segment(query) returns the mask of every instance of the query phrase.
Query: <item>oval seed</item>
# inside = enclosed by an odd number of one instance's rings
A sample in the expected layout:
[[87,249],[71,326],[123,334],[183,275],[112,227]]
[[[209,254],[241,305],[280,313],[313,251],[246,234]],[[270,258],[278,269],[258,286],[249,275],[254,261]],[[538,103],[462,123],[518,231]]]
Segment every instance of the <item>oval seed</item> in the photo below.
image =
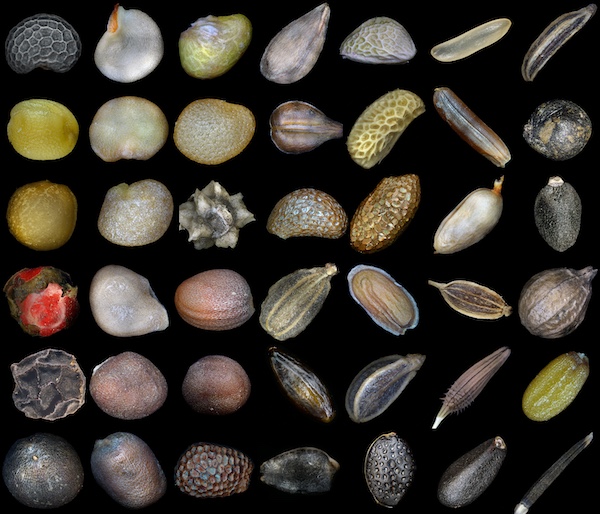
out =
[[511,20],[507,18],[498,18],[484,23],[454,37],[436,45],[431,50],[431,55],[437,60],[443,62],[454,62],[465,58],[490,46],[500,40],[509,30],[512,24]]
[[316,374],[294,357],[272,346],[268,351],[271,367],[282,389],[297,407],[311,416],[326,423],[331,421],[336,416],[331,397],[326,387]]
[[405,356],[397,355],[390,355],[377,359],[366,366],[354,377],[347,391],[345,399],[345,407],[351,419],[357,423],[362,423],[370,420],[380,415],[396,400],[421,367],[425,360],[425,356],[420,354],[409,354]]
[[438,487],[437,495],[439,502],[448,507],[455,508],[466,506],[476,500],[491,484],[496,477],[506,456],[507,447],[504,441],[499,435],[482,443],[460,457],[449,466],[442,475]]
[[540,371],[527,387],[522,398],[522,409],[527,417],[535,421],[546,421],[556,416],[568,407],[575,399],[589,376],[589,360],[586,354],[570,351],[555,358]]
[[466,316],[477,319],[488,320],[495,320],[511,314],[512,309],[500,295],[491,289],[475,282],[464,280],[456,280],[446,283],[441,283],[430,280],[427,283],[437,288],[448,305],[456,311]]
[[306,268],[297,270],[283,277],[270,287],[266,297],[261,306],[261,311],[259,321],[264,330],[277,340],[285,340],[296,336],[303,331],[313,320],[321,309],[329,293],[331,285],[331,278],[339,272],[336,265],[329,263],[322,267]]
[[501,367],[510,355],[511,351],[508,347],[504,346],[476,363],[461,375],[452,385],[444,397],[442,406],[436,417],[432,428],[436,429],[442,421],[449,415],[453,413],[457,413],[468,407],[482,391],[485,386]]

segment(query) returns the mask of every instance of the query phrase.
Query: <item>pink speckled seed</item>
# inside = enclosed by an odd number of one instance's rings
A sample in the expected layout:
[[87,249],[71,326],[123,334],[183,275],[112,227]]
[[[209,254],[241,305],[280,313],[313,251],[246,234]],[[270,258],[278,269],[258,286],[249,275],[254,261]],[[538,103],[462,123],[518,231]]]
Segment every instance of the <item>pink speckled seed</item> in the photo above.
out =
[[242,407],[249,398],[251,386],[250,380],[244,368],[234,359],[221,355],[209,355],[199,359],[189,367],[182,385],[182,393],[185,400],[195,411],[205,414],[221,415],[233,413]]
[[197,274],[183,281],[175,291],[175,306],[182,319],[193,326],[198,328],[217,331],[233,329],[242,325],[252,316],[255,310],[249,284],[239,273],[229,269],[211,269]]

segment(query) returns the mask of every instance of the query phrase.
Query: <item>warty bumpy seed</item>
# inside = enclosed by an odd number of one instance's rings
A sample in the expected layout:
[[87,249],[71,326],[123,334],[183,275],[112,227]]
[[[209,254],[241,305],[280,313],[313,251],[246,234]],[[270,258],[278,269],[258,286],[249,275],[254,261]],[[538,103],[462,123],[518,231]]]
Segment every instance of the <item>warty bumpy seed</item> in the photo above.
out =
[[37,68],[63,73],[71,69],[80,58],[82,47],[80,37],[73,27],[65,20],[59,16],[52,14],[37,14],[23,20],[11,29],[5,43],[6,60],[13,71],[20,74],[26,74]]

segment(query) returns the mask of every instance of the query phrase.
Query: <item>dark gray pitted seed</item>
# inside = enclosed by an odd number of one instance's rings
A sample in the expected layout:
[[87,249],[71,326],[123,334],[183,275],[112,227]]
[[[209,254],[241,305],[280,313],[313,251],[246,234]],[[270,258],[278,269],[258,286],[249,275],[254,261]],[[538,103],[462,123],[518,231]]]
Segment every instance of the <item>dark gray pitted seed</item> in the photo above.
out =
[[572,158],[581,152],[589,141],[592,131],[592,123],[588,115],[582,107],[569,100],[555,99],[541,104],[536,108],[524,126],[523,137],[530,147],[542,155],[552,160],[562,161]]
[[377,504],[387,507],[393,507],[398,504],[412,484],[416,467],[412,452],[407,443],[393,432],[391,432],[380,436],[373,441],[367,451],[364,464],[364,475],[368,488]]
[[37,68],[63,73],[68,71],[73,67],[80,57],[82,48],[80,37],[76,31],[69,23],[59,16],[52,14],[41,13],[24,19],[11,29],[5,42],[5,53],[7,62],[12,70],[20,74],[26,74]]
[[254,466],[250,458],[236,449],[221,445],[201,442],[193,444],[182,454],[175,468],[175,484],[182,492],[194,497],[204,498],[225,497],[246,491],[249,485],[251,476]]

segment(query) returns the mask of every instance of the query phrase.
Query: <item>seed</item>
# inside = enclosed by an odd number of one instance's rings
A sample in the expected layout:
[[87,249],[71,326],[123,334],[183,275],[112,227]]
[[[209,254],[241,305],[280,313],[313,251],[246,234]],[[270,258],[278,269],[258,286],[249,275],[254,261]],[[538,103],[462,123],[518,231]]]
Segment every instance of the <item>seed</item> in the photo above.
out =
[[175,485],[184,493],[192,497],[207,498],[227,497],[244,492],[248,489],[254,466],[252,460],[244,453],[236,449],[223,445],[200,442],[189,446],[179,459],[175,469]]
[[457,459],[444,471],[439,482],[437,495],[439,502],[448,507],[457,508],[471,504],[488,488],[496,477],[505,459],[507,448],[505,442],[499,435],[480,444]]
[[335,415],[335,411],[329,391],[317,375],[295,357],[272,346],[268,351],[271,367],[280,386],[289,399],[301,410],[316,419],[326,423],[332,421]]
[[451,254],[465,249],[482,240],[498,224],[503,208],[503,200],[501,194],[504,176],[496,180],[492,189],[482,188],[476,189],[467,195],[441,222],[434,236],[433,246],[435,254]]
[[412,451],[404,439],[400,438],[394,431],[379,436],[372,442],[367,451],[364,462],[364,475],[367,486],[374,500],[378,505],[391,508],[398,504],[408,491],[413,482],[416,466]]
[[300,447],[279,454],[263,462],[260,467],[261,481],[282,491],[294,494],[318,494],[327,492],[331,489],[333,479],[340,467],[339,463],[322,450],[312,447]]
[[522,75],[525,81],[533,81],[536,76],[554,54],[569,40],[578,32],[579,32],[596,12],[597,8],[596,4],[590,4],[581,9],[566,13],[561,15],[551,22],[533,42],[525,55],[521,69]]
[[574,459],[586,448],[591,444],[593,437],[593,433],[589,433],[587,436],[577,442],[563,454],[559,458],[553,465],[544,472],[528,491],[516,507],[513,514],[526,514],[534,503]]
[[440,283],[429,280],[428,283],[439,290],[443,298],[451,308],[460,313],[471,318],[487,320],[495,320],[511,314],[512,309],[498,293],[487,287],[472,281],[462,280],[456,280],[446,283]]
[[416,117],[425,112],[425,105],[421,98],[411,91],[400,89],[395,89],[383,95],[373,102],[361,113],[351,129],[346,142],[349,153],[352,159],[363,168],[369,169],[382,161],[390,152],[402,134]]
[[547,185],[541,189],[536,197],[534,205],[534,220],[539,233],[548,245],[559,252],[565,251],[574,245],[578,237],[580,229],[582,212],[581,199],[573,186],[557,175],[549,179]]
[[543,156],[555,161],[562,161],[570,159],[579,154],[586,146],[591,136],[592,130],[592,125],[589,115],[578,105],[568,100],[556,99],[541,104],[535,109],[524,126],[523,131],[523,137],[530,147]]
[[353,299],[364,309],[374,322],[388,332],[394,335],[403,335],[406,330],[415,328],[419,321],[419,309],[413,297],[403,286],[398,283],[385,271],[377,267],[366,265],[357,265],[349,272],[347,277],[350,293]]
[[477,362],[467,370],[454,382],[445,395],[443,400],[443,404],[437,415],[432,428],[436,429],[445,418],[451,414],[460,412],[466,408],[476,399],[493,376],[498,372],[500,368],[510,356],[511,351],[508,347],[504,346]]
[[447,122],[456,133],[475,150],[495,165],[503,169],[511,158],[510,151],[500,137],[486,124],[448,87],[439,87],[434,90],[433,100],[436,110],[443,120]]
[[306,329],[320,311],[329,293],[331,286],[331,278],[339,272],[336,265],[329,263],[322,267],[307,268],[299,269],[283,277],[270,287],[266,297],[261,306],[260,323],[263,329],[273,337],[280,341],[295,337]]
[[423,364],[426,356],[419,354],[409,354],[405,356],[397,355],[391,355],[376,359],[363,368],[353,379],[346,393],[345,400],[345,407],[352,421],[359,423],[367,422],[383,413],[401,394]]
[[370,64],[404,64],[411,60],[416,54],[416,48],[413,40],[407,30],[397,21],[389,17],[381,16],[368,19],[361,24],[344,39],[340,47],[340,55],[344,58],[358,62]]
[[310,11],[289,23],[274,36],[266,47],[260,62],[260,70],[262,75],[270,81],[281,84],[290,84],[296,82],[306,76],[314,67],[324,47],[330,15],[330,6],[326,3],[322,3]]
[[505,36],[511,27],[512,23],[508,18],[498,18],[486,22],[443,42],[436,45],[430,51],[431,55],[437,60],[443,62],[454,62],[470,56],[492,45]]
[[532,334],[540,337],[552,339],[566,336],[575,330],[583,321],[591,298],[592,290],[591,284],[598,270],[589,266],[579,270],[568,268],[553,268],[537,273],[526,282],[520,294],[518,305],[518,311],[521,323]]
[[405,231],[416,214],[421,198],[420,178],[414,174],[405,174],[405,175],[386,177],[380,180],[374,189],[358,206],[350,222],[350,244],[356,251],[367,254],[380,251],[388,247],[398,239]]
[[546,421],[556,416],[568,407],[575,399],[581,390],[589,375],[589,359],[585,354],[571,351],[560,355],[547,364],[536,376],[527,387],[522,398],[522,405],[523,411],[528,418],[537,421]]
[[280,151],[289,154],[298,154],[312,151],[327,141],[341,138],[343,134],[343,124],[328,117],[318,108],[306,102],[300,101],[289,101],[281,104],[273,110],[269,119],[271,140]]
[[345,234],[348,224],[348,218],[346,212],[336,199],[323,191],[313,188],[300,188],[289,193],[280,199],[276,204],[269,215],[266,226],[268,232],[284,239],[292,237],[318,237],[330,239],[338,239]]

